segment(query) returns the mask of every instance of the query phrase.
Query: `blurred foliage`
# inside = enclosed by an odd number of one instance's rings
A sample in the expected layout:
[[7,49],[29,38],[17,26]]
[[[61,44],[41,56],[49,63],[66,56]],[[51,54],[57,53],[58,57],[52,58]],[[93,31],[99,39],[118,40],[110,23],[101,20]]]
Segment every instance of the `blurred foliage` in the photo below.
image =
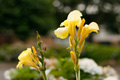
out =
[[83,14],[83,16],[86,20],[88,22],[86,22],[87,24],[93,21],[97,22],[99,25],[103,25],[109,31],[116,33],[120,33],[120,26],[119,28],[120,20],[120,0],[88,0],[90,1],[86,0],[34,0],[0,0],[0,35],[1,33],[9,35],[12,34],[16,34],[22,39],[24,39],[33,34],[33,32],[38,31],[39,31],[40,34],[47,34],[48,31],[57,27],[58,27],[61,22],[66,19],[68,13],[73,10],[76,9],[80,10]]
[[10,74],[11,80],[41,80],[43,79],[40,79],[40,75],[39,72],[36,71],[32,69],[29,68],[31,67],[25,66],[21,69],[15,69],[15,70],[10,72]]
[[[119,61],[120,59],[120,48],[119,46],[115,46],[105,45],[100,44],[86,43],[82,52],[81,56],[80,56],[81,58],[84,57],[92,58],[93,59],[97,62],[105,61],[108,60],[113,59]],[[13,61],[18,60],[17,58],[20,53],[27,48],[24,47],[14,46],[14,48],[12,48],[8,45],[6,44],[0,47],[0,61]],[[64,47],[51,47],[53,48],[49,48],[48,47],[47,52],[45,55],[46,58],[54,57],[59,58],[64,58],[68,57],[66,58],[70,57],[69,50]],[[98,57],[99,55],[99,59]]]
[[[118,46],[111,46],[113,45],[109,46],[111,45],[96,44],[90,43],[86,43],[82,52],[82,53],[80,57],[82,58],[86,57],[94,59],[95,61],[99,63],[100,62],[112,59],[119,61],[120,59],[120,47]],[[53,47],[55,48],[52,48],[48,49],[46,56],[47,57],[55,57],[60,58],[63,57],[61,58],[70,57],[69,50],[68,50],[65,48]],[[99,55],[99,59],[98,57]]]
[[4,33],[10,35],[8,34],[14,33],[18,35],[19,35],[20,38],[24,39],[31,34],[31,32],[39,31],[40,34],[47,34],[48,30],[49,30],[53,29],[56,25],[56,21],[54,16],[54,12],[55,12],[54,8],[52,4],[53,0],[34,0],[36,1],[32,0],[0,0],[0,32]]
[[111,59],[120,60],[120,47],[118,46],[114,46],[106,45],[98,44],[86,43],[85,46],[83,53],[81,56],[82,57],[86,57],[94,59],[97,63],[98,62]]
[[47,52],[45,56],[49,58],[50,57],[62,58],[61,57],[63,58],[68,57],[70,56],[69,51],[69,50],[64,47],[53,47],[48,49],[47,48]]
[[24,47],[16,46],[13,48],[9,46],[11,45],[5,44],[1,46],[0,47],[0,61],[15,61],[19,59],[17,58],[20,53],[24,50],[26,49]]
[[[75,75],[73,63],[71,58],[63,58],[65,59],[61,58],[58,58],[56,61],[56,65],[54,67],[56,68],[54,68],[50,71],[49,75],[53,75],[57,78],[58,77],[63,77],[68,80],[75,80]],[[30,68],[31,67],[25,66],[24,66],[20,69],[12,69],[8,70],[10,71],[9,77],[10,75],[11,80],[44,80],[42,79],[41,78],[39,72],[35,70]],[[88,73],[86,73],[81,70],[81,80],[100,80],[96,77],[99,75],[94,75],[94,76]]]
[[58,60],[57,58],[56,64],[54,70],[53,68],[51,72],[50,73],[50,74],[55,76],[56,77],[60,77],[61,76],[65,78],[66,79],[71,80],[75,80],[74,69],[73,63],[71,59],[66,58],[62,59],[64,58],[59,58]]
[[[56,77],[60,77],[61,76],[68,80],[75,80],[75,75],[73,62],[71,58],[63,58],[65,59],[61,58],[58,58],[56,62],[55,68],[51,70],[50,74],[55,76]],[[81,80],[99,80],[98,77],[98,75],[94,75],[94,76],[88,73],[83,72],[83,70],[79,71],[81,72]]]

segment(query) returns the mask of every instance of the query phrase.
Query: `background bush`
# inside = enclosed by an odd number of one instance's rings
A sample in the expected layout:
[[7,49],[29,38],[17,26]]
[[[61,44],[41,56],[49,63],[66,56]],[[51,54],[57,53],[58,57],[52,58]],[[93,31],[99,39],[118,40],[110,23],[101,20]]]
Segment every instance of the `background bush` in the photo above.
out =
[[[20,37],[18,38],[24,39],[33,33],[35,33],[36,29],[41,34],[47,34],[47,32],[58,27],[61,22],[66,19],[68,13],[73,10],[77,9],[81,11],[83,14],[87,24],[93,21],[97,22],[99,25],[103,25],[105,29],[106,27],[108,32],[109,31],[116,33],[120,33],[120,29],[119,25],[120,21],[119,22],[120,14],[119,16],[120,11],[119,7],[120,5],[120,1],[118,0],[112,1],[114,0],[88,0],[73,0],[75,1],[69,0],[30,0],[0,0],[0,33],[9,35],[12,34],[16,34]],[[77,8],[81,5],[85,7],[81,10],[80,8]],[[94,11],[95,10],[97,11]]]
[[52,4],[53,0],[0,0],[0,8],[1,6],[0,11],[0,32],[3,33],[8,33],[8,35],[12,33],[13,33],[17,34],[20,38],[24,39],[25,38],[31,34],[31,32],[39,31],[40,34],[47,34],[48,31],[52,29],[56,26],[56,21],[54,16],[54,12],[55,12],[54,8]]

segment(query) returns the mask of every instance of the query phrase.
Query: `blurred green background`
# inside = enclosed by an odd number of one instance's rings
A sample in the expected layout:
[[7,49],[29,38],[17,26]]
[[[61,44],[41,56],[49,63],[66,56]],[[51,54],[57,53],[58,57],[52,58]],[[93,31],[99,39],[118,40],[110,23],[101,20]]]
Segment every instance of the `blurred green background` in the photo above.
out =
[[[53,29],[54,30],[59,27],[59,24],[66,19],[69,12],[76,9],[81,11],[83,15],[84,16],[81,17],[86,19],[86,24],[88,24],[93,21],[97,22],[99,24],[100,30],[96,38],[92,33],[87,39],[88,42],[93,42],[89,44],[85,43],[90,46],[87,48],[82,52],[89,53],[88,55],[91,55],[95,53],[103,54],[104,52],[104,55],[108,53],[111,54],[113,54],[113,57],[108,57],[111,58],[115,58],[119,59],[117,55],[119,55],[120,35],[120,1],[118,0],[112,1],[114,0],[73,0],[46,0],[4,0],[0,0],[0,46],[1,48],[0,53],[1,56],[0,60],[6,60],[2,57],[7,56],[12,54],[16,54],[15,56],[19,56],[17,54],[26,47],[25,45],[32,44],[36,45],[35,44],[34,38],[36,41],[36,31],[39,31],[40,35],[46,36],[44,38],[45,42],[49,45],[52,45],[52,42],[54,43],[56,38],[53,33]],[[47,43],[46,39],[49,39],[53,41]],[[88,51],[90,50],[89,47],[93,47],[93,51]],[[108,37],[109,36],[108,40],[104,40],[104,37]],[[107,35],[100,36],[103,34],[101,33],[106,33]],[[96,45],[91,44],[94,43],[100,43]],[[108,45],[106,46],[100,44],[102,44]],[[115,47],[111,45],[115,45],[117,47]],[[115,39],[114,41],[114,36],[116,36]],[[113,53],[115,53],[115,56],[114,55]],[[32,37],[33,39],[30,38]],[[18,44],[13,44],[16,43]],[[108,56],[110,55],[105,55]],[[24,47],[23,46],[24,43]],[[18,48],[19,46],[19,50]]]
[[8,62],[13,61],[17,61],[17,58],[20,53],[28,47],[32,47],[30,46],[33,45],[37,47],[36,44],[36,31],[39,31],[40,35],[42,35],[42,38],[48,48],[47,49],[48,53],[46,55],[47,58],[51,57],[55,57],[60,58],[70,57],[69,52],[69,50],[67,50],[65,45],[59,45],[56,40],[58,40],[57,39],[53,33],[53,29],[54,30],[59,27],[59,24],[66,19],[69,12],[76,9],[82,12],[83,16],[81,17],[86,19],[86,24],[88,24],[93,21],[97,22],[99,24],[100,30],[98,34],[96,35],[92,34],[87,38],[85,46],[82,53],[81,57],[86,57],[94,59],[97,62],[102,65],[106,65],[108,64],[114,66],[118,66],[119,68],[120,62],[120,12],[120,0],[0,0],[0,60],[1,62],[6,61]]
[[0,33],[8,35],[13,34],[17,35],[19,38],[23,39],[29,36],[37,30],[38,30],[40,34],[47,34],[49,31],[54,29],[58,27],[61,22],[66,19],[68,13],[73,10],[76,9],[80,10],[83,14],[83,16],[86,20],[86,23],[90,23],[91,21],[95,21],[100,25],[105,25],[105,29],[106,27],[108,32],[109,31],[116,33],[120,33],[120,25],[119,27],[120,21],[120,1],[118,0],[79,0],[40,0],[4,0],[0,0]]

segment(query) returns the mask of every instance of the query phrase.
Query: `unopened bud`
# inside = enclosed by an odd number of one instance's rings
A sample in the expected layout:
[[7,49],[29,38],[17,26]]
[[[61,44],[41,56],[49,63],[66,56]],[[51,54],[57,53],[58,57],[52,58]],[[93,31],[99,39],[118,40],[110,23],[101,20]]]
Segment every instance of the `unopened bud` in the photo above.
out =
[[37,44],[40,48],[42,43],[40,41],[39,40],[37,43]]
[[39,31],[36,31],[37,35],[37,39],[40,40],[41,37],[40,36],[38,32]]
[[74,64],[74,68],[76,65],[76,56],[74,52],[72,51],[71,50],[70,54]]
[[37,57],[38,55],[33,45],[32,48],[32,49],[35,56]]

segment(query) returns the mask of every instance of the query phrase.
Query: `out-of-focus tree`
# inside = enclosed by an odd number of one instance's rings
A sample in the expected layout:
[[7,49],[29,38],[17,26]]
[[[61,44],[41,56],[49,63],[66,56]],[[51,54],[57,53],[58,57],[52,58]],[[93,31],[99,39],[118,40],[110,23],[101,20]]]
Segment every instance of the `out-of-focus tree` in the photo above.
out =
[[10,32],[14,32],[13,33],[18,35],[23,38],[31,34],[31,32],[36,32],[34,31],[38,30],[40,34],[45,34],[50,30],[56,27],[58,27],[61,22],[66,19],[67,14],[71,11],[75,9],[79,10],[83,13],[83,17],[85,18],[87,22],[85,23],[89,24],[92,20],[93,21],[97,22],[100,26],[100,28],[102,24],[107,30],[112,32],[115,33],[120,33],[120,0],[0,0],[0,33],[6,33],[10,34]]
[[56,21],[54,15],[55,10],[53,4],[53,0],[0,0],[0,32],[2,33],[6,33],[10,31],[14,33],[15,34],[19,35],[22,38],[26,38],[24,37],[29,36],[30,33],[37,30],[41,34],[45,34],[51,29],[55,26],[56,26]]
[[76,9],[80,10],[83,14],[83,16],[86,20],[88,24],[92,21],[94,21],[98,23],[99,25],[103,25],[107,30],[107,31],[111,31],[113,33],[120,33],[120,0],[54,0],[53,4],[56,8],[56,9],[58,12],[56,14],[57,19],[59,19],[59,23],[66,18],[64,15],[62,17],[62,14],[64,14],[67,15],[64,13],[68,13],[67,14],[72,10]]

